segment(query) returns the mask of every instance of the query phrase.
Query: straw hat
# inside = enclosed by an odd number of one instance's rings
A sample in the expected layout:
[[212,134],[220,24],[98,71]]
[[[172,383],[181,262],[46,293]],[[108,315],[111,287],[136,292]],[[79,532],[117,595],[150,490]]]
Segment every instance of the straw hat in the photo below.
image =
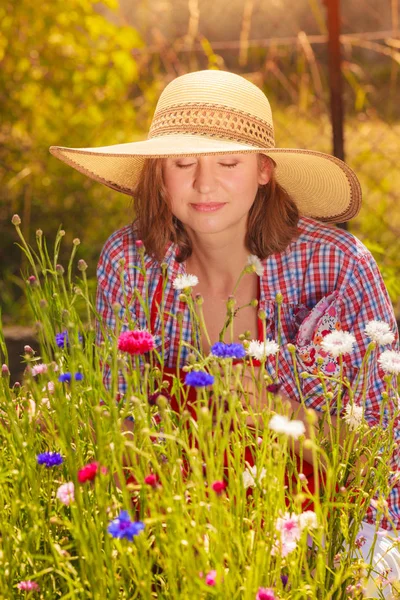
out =
[[356,175],[345,163],[330,155],[308,150],[279,148],[275,147],[272,117],[269,101],[259,88],[241,76],[229,72],[213,70],[204,70],[183,75],[170,82],[160,96],[152,122],[147,140],[94,148],[73,148],[50,146],[50,153],[89,177],[123,193],[133,195],[140,172],[146,158],[241,153],[261,153],[273,159],[276,164],[276,179],[287,191],[296,203],[301,214],[328,222],[344,222],[358,214],[361,203],[361,189]]

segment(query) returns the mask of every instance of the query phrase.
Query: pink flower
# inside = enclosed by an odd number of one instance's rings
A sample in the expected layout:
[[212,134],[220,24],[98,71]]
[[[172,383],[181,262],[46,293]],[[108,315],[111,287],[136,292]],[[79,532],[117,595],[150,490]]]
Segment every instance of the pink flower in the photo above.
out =
[[216,570],[212,570],[206,575],[205,580],[206,584],[209,586],[215,586],[216,584],[216,578],[217,574]]
[[224,490],[226,489],[227,485],[224,481],[215,481],[211,486],[213,490],[217,495],[221,495]]
[[299,517],[293,513],[285,513],[282,517],[278,518],[276,522],[276,529],[280,532],[281,536],[281,540],[283,544],[287,544],[292,542],[296,543],[300,539],[301,535],[301,529],[299,525]]
[[156,488],[158,485],[158,480],[157,475],[153,474],[149,474],[144,478],[144,482],[150,486],[154,488]]
[[44,374],[45,373],[48,371],[48,367],[47,364],[41,363],[40,363],[31,367],[31,373],[34,377],[40,374]]
[[276,596],[274,594],[273,590],[270,588],[266,588],[260,587],[256,595],[256,600],[276,600]]
[[61,503],[65,505],[69,505],[74,502],[75,498],[74,497],[74,484],[73,482],[70,482],[63,484],[58,488],[56,496]]
[[[90,481],[94,480],[99,470],[99,463],[96,461],[88,464],[84,467],[78,471],[78,479],[79,483],[85,483],[86,481]],[[108,469],[105,467],[100,468],[101,473],[106,474]]]
[[23,591],[29,591],[27,592],[34,591],[40,591],[40,587],[35,581],[29,580],[25,580],[27,581],[21,581],[21,582],[17,584],[17,588]]
[[141,355],[154,349],[155,345],[154,337],[148,331],[142,330],[134,330],[132,331],[127,331],[120,334],[118,341],[118,349],[124,352],[126,352],[132,355]]

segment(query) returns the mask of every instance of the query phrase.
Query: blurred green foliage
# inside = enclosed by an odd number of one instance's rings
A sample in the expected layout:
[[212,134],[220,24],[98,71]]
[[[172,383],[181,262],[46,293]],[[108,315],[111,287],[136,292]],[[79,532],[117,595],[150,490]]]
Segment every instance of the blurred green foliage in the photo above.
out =
[[[32,242],[37,228],[43,229],[48,239],[54,239],[60,223],[66,231],[60,262],[67,260],[74,236],[82,239],[78,251],[89,263],[88,276],[94,287],[95,267],[102,244],[113,231],[129,222],[134,217],[131,199],[87,178],[49,154],[48,146],[89,147],[134,141],[146,136],[158,97],[165,84],[175,76],[200,68],[222,68],[242,73],[267,92],[273,108],[277,146],[304,147],[331,153],[331,128],[329,118],[329,94],[326,67],[326,50],[321,45],[311,49],[304,33],[296,47],[254,47],[249,50],[245,64],[238,65],[238,51],[214,51],[211,42],[198,32],[196,36],[202,52],[179,52],[189,42],[183,29],[181,38],[165,39],[160,35],[159,52],[150,52],[144,40],[150,31],[143,29],[143,35],[123,19],[117,0],[100,3],[90,0],[43,0],[39,6],[28,0],[7,0],[0,5],[0,166],[0,297],[5,322],[25,322],[30,316],[22,292],[21,269],[26,270],[21,253],[15,245],[15,233],[10,221],[13,213],[21,214],[24,237]],[[398,171],[400,127],[393,101],[399,66],[386,55],[376,52],[372,61],[370,50],[353,48],[355,40],[344,48],[346,160],[359,176],[364,191],[364,206],[358,218],[350,224],[350,230],[367,244],[378,261],[396,309],[400,315],[400,243],[399,176]]]

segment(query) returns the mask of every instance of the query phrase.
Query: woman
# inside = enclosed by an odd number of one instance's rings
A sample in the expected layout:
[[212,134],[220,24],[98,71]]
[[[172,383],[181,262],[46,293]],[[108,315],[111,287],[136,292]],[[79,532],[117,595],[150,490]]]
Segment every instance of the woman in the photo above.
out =
[[[233,337],[224,341],[236,342],[246,329],[252,339],[263,340],[263,334],[280,341],[279,381],[297,416],[303,418],[288,343],[298,346],[299,369],[314,374],[319,357],[322,370],[330,375],[338,373],[338,366],[321,345],[324,335],[334,330],[351,331],[358,341],[355,351],[345,355],[345,375],[354,383],[368,342],[363,330],[370,320],[386,321],[397,338],[397,329],[390,300],[375,261],[362,243],[350,234],[322,223],[345,222],[357,214],[362,203],[359,182],[350,168],[334,157],[307,150],[275,148],[270,104],[261,90],[237,74],[215,71],[200,71],[175,78],[162,92],[147,141],[84,149],[52,147],[50,152],[73,167],[108,186],[135,197],[136,222],[114,233],[106,242],[99,261],[97,306],[104,323],[113,331],[115,324],[115,303],[119,303],[122,318],[128,301],[129,310],[138,327],[150,329],[169,369],[184,365],[189,351],[185,349],[178,355],[180,329],[176,314],[181,314],[183,339],[190,343],[193,337],[189,309],[180,299],[179,280],[189,274],[199,278],[195,291],[205,300],[202,306],[207,332],[198,340],[205,354],[218,339],[226,319],[226,302],[250,256],[257,271],[243,277],[235,292],[236,307],[247,306],[239,311],[233,323]],[[359,383],[358,394],[367,386],[365,418],[371,425],[379,422],[381,394],[385,386],[377,365],[369,370],[368,381]],[[307,405],[317,410],[325,403],[317,378],[301,379],[301,392]],[[397,484],[388,500],[390,516],[400,530],[399,488]],[[400,578],[400,554],[394,550],[380,562],[380,570],[390,567]],[[369,509],[363,534],[368,537],[374,531],[374,509]],[[148,317],[134,290],[149,298],[152,313]],[[275,378],[275,360],[266,362],[267,371]],[[145,261],[146,279],[136,269]],[[379,526],[389,530],[390,522],[384,518]],[[168,271],[168,283],[163,287],[163,269]],[[375,560],[380,559],[379,540],[375,550]],[[164,315],[157,309],[163,303]]]

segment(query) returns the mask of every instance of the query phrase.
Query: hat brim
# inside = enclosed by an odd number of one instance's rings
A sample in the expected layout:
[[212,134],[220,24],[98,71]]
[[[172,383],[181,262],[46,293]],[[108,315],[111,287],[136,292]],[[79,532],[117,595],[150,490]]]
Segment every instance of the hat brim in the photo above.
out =
[[296,149],[255,147],[241,143],[196,135],[181,134],[156,137],[143,141],[93,148],[71,148],[56,146],[50,146],[50,152],[65,163],[89,177],[111,188],[132,196],[144,162],[148,158],[225,154],[260,153],[272,158],[276,164],[276,178],[279,184],[283,186],[296,203],[301,214],[327,222],[344,222],[356,216],[361,208],[361,188],[355,173],[342,161],[330,155],[310,150]]

